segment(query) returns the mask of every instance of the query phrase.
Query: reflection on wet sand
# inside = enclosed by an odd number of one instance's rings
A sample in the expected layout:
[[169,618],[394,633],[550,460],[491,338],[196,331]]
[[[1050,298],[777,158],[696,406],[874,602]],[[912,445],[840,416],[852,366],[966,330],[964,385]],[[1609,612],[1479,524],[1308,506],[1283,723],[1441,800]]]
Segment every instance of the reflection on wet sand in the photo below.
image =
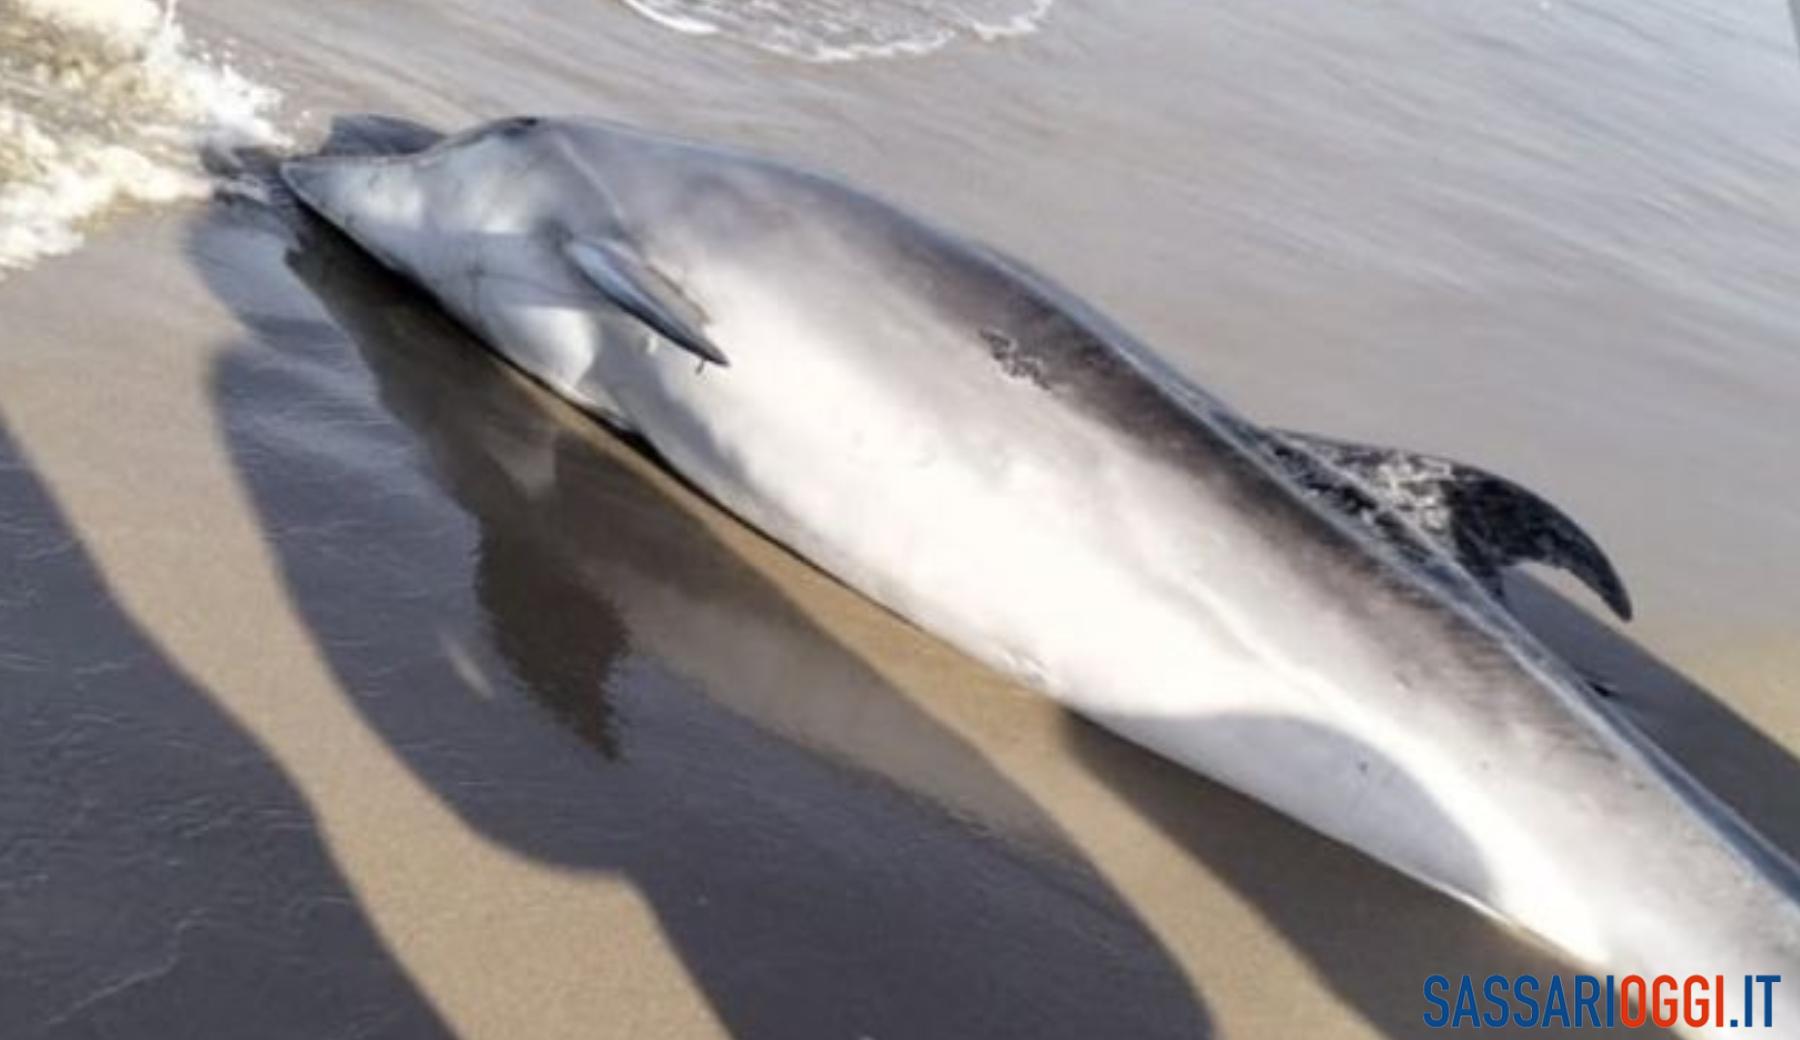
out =
[[1055,830],[1026,794],[998,778],[981,756],[950,736],[858,657],[848,652],[703,527],[698,514],[712,513],[636,451],[502,369],[434,308],[322,232],[322,239],[293,257],[295,268],[354,337],[379,383],[382,402],[421,436],[435,472],[480,523],[474,580],[494,644],[523,689],[609,757],[619,753],[604,692],[607,677],[635,648],[735,714],[844,763],[882,776],[981,825],[1027,844],[1058,844]]
[[[220,424],[295,602],[348,699],[420,779],[477,833],[535,860],[626,879],[650,904],[665,935],[725,1027],[736,1036],[865,1035],[1195,1036],[1208,1032],[1206,1015],[1182,970],[1119,897],[1071,852],[1033,799],[812,624],[671,497],[676,488],[540,401],[422,300],[333,238],[310,239],[291,262],[334,321],[269,320],[232,256],[232,235],[279,233],[256,215],[201,225],[190,252],[256,341],[223,357],[214,382]],[[345,372],[354,342],[376,375],[376,393]]]
[[4,426],[0,424],[0,792],[0,1035],[19,1038],[81,1036],[433,1037],[450,1035],[376,936],[327,851],[310,808],[280,767],[117,605],[82,542]]

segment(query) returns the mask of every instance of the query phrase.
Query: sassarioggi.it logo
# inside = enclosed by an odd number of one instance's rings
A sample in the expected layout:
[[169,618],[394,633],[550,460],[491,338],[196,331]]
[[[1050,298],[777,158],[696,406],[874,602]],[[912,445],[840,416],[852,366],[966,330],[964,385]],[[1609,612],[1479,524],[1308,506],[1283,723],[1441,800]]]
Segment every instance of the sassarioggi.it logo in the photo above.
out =
[[1598,976],[1586,975],[1538,977],[1534,975],[1473,977],[1465,974],[1455,984],[1445,975],[1432,975],[1424,981],[1425,1025],[1434,1029],[1526,1028],[1560,1026],[1565,1028],[1668,1027],[1684,1024],[1690,1027],[1772,1029],[1773,991],[1781,975],[1742,975],[1741,990],[1727,987],[1727,976]]

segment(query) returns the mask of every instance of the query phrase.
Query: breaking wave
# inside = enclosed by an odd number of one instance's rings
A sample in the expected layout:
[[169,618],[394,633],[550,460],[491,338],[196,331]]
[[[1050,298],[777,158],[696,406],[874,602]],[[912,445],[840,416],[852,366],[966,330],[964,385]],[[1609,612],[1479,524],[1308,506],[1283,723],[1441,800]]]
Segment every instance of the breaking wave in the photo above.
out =
[[84,233],[109,211],[135,203],[153,203],[208,194],[214,185],[200,163],[205,150],[284,141],[270,119],[278,96],[192,45],[177,23],[174,0],[160,6],[150,0],[0,0],[0,276],[80,246]]

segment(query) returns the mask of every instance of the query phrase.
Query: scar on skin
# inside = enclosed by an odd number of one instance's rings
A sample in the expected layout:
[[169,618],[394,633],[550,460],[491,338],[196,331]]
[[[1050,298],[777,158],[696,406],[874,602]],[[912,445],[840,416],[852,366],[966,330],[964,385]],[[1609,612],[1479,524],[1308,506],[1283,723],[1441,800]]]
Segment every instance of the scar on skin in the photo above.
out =
[[1005,374],[1013,378],[1022,379],[1042,388],[1049,388],[1042,360],[1029,355],[1014,338],[1002,331],[989,327],[984,327],[979,330],[980,337]]

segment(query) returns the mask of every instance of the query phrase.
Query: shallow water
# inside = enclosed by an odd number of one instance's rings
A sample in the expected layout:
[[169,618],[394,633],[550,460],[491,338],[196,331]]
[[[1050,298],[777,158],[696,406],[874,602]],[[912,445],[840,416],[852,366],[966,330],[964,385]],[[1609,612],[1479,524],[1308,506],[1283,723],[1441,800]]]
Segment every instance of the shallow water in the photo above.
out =
[[[237,1032],[274,1006],[301,1036],[354,1026],[381,1035],[1090,1035],[1108,1025],[1175,1035],[1419,1036],[1417,986],[1428,972],[1553,970],[1557,965],[1448,901],[1015,692],[718,516],[625,447],[498,369],[434,311],[227,167],[228,198],[179,210],[107,203],[62,222],[90,242],[36,251],[0,288],[0,417],[4,417],[0,663],[10,789],[0,865],[0,1019],[26,1036],[149,1023],[211,993],[204,1022]],[[1300,4],[1060,1],[1014,33],[990,31],[1028,3],[736,4],[711,32],[679,31],[612,0],[350,4],[216,0],[179,10],[191,60],[280,93],[264,138],[317,139],[335,112],[375,110],[453,127],[516,111],[589,113],[727,141],[832,170],[1023,256],[1119,318],[1209,388],[1269,423],[1453,454],[1521,479],[1578,517],[1615,558],[1640,609],[1624,640],[1583,596],[1522,582],[1519,601],[1547,638],[1609,681],[1628,710],[1779,843],[1800,851],[1800,534],[1800,323],[1790,303],[1800,251],[1800,70],[1786,9],[1645,2]],[[111,138],[192,186],[220,121],[202,112],[155,139]],[[35,109],[52,138],[108,124]],[[720,4],[639,1],[696,24]],[[247,966],[229,998],[204,980],[231,964]],[[794,20],[830,8],[839,26]]]

